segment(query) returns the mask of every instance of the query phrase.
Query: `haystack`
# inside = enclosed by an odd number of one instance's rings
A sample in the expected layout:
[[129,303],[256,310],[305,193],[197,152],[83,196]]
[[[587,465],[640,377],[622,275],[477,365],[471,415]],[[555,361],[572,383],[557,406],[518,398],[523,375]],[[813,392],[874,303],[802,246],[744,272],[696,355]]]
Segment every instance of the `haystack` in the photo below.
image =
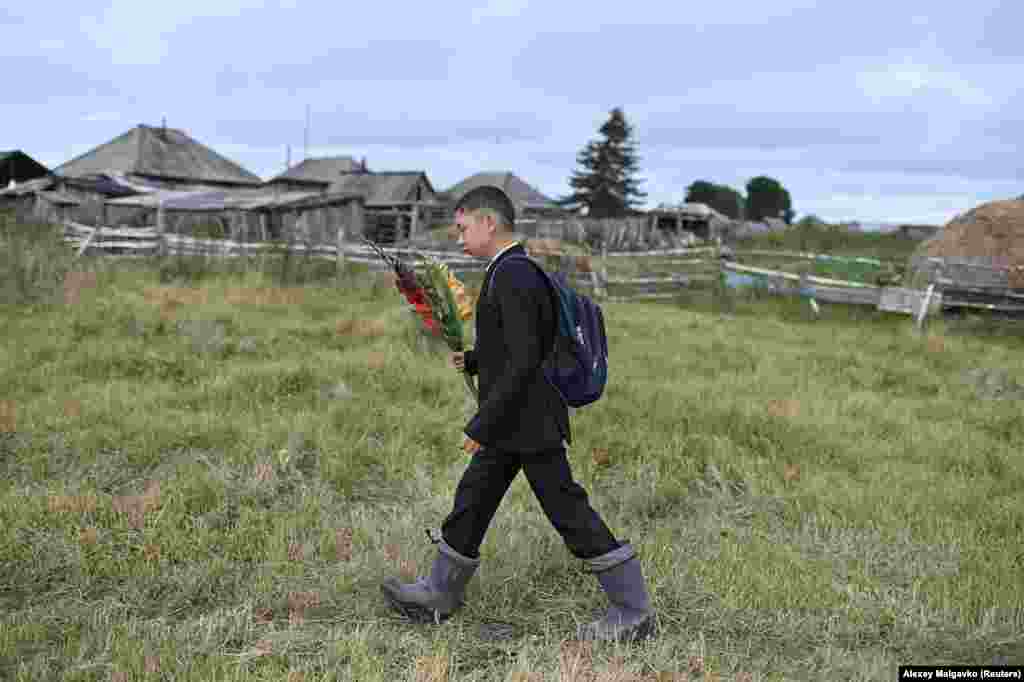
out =
[[990,202],[977,207],[953,219],[934,237],[922,243],[915,251],[911,259],[910,268],[913,272],[926,270],[927,258],[938,258],[965,265],[980,266],[1008,271],[1010,288],[1024,288],[1024,200],[1004,200]]

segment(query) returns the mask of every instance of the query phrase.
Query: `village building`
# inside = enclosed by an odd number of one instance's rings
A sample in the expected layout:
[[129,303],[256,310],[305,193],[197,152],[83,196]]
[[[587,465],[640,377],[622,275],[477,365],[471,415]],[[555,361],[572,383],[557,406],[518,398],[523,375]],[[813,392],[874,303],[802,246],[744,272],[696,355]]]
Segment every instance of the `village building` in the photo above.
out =
[[425,171],[421,170],[399,171],[370,171],[365,156],[359,162],[350,156],[308,158],[267,182],[267,186],[319,191],[334,194],[360,196],[364,204],[364,235],[377,242],[387,244],[409,239],[425,229],[441,205],[436,192]]
[[140,125],[119,136],[61,165],[45,176],[0,191],[0,205],[15,205],[21,215],[43,222],[60,223],[70,221],[105,225],[138,222],[137,211],[120,209],[109,202],[124,198],[164,191],[197,191],[223,189],[258,188],[263,184],[259,177],[196,141],[181,130]]
[[367,236],[381,243],[391,243],[412,238],[423,230],[434,210],[441,206],[434,188],[423,170],[366,172],[362,170],[343,174],[330,186],[330,192],[360,195],[365,204],[365,227]]
[[129,183],[137,182],[147,187],[158,187],[168,189],[185,186],[204,186],[222,188],[260,187],[264,184],[261,178],[195,140],[181,130],[140,125],[119,136],[69,161],[55,169],[55,175],[65,178],[79,178],[99,175],[118,176]]
[[453,213],[455,205],[461,197],[473,189],[483,186],[494,186],[503,190],[511,199],[516,210],[517,223],[529,224],[540,219],[564,219],[572,213],[564,209],[551,199],[510,171],[496,172],[479,172],[466,178],[443,193],[440,197],[448,214]]
[[721,228],[728,223],[729,219],[703,203],[685,203],[675,207],[653,209],[646,212],[649,221],[647,228],[650,232],[657,231],[674,235],[691,234],[697,239],[709,242],[720,236]]
[[365,157],[360,162],[350,156],[336,156],[331,157],[306,158],[301,162],[290,167],[283,173],[268,181],[266,185],[298,190],[305,190],[326,191],[343,173],[368,172]]
[[20,183],[48,176],[51,172],[48,168],[20,150],[0,151],[0,189],[13,187]]
[[156,227],[159,234],[188,239],[192,237],[221,238],[244,242],[278,239],[333,244],[339,239],[363,235],[362,197],[330,190],[328,183],[264,183],[261,178],[176,129],[141,125],[57,168],[52,174],[0,192],[0,206],[14,204],[25,215],[42,222],[108,227]]

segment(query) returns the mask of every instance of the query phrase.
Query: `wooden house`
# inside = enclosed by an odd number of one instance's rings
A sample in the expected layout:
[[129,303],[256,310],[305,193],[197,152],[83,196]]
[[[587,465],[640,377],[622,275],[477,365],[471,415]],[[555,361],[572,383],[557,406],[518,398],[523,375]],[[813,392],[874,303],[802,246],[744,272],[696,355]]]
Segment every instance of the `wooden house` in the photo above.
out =
[[[458,183],[443,193],[441,199],[448,213],[452,214],[459,199],[471,190],[483,186],[494,186],[503,190],[511,199],[516,210],[516,222],[526,224],[542,219],[562,219],[570,216],[570,212],[564,209],[551,199],[510,171],[502,172],[482,172],[471,176]],[[453,216],[449,215],[445,218],[450,220]]]

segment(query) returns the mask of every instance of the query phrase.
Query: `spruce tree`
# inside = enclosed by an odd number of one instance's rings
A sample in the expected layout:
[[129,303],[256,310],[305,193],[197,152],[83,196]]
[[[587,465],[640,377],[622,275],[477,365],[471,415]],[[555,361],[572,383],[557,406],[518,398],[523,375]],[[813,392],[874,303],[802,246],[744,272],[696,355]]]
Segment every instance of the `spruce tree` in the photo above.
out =
[[642,179],[634,177],[639,168],[639,159],[632,140],[633,130],[626,120],[621,108],[616,107],[610,113],[610,118],[598,129],[603,138],[589,142],[577,156],[577,163],[583,169],[575,171],[569,181],[574,193],[558,201],[564,207],[575,209],[585,205],[588,209],[588,215],[594,217],[618,217],[629,214],[648,195],[638,189]]

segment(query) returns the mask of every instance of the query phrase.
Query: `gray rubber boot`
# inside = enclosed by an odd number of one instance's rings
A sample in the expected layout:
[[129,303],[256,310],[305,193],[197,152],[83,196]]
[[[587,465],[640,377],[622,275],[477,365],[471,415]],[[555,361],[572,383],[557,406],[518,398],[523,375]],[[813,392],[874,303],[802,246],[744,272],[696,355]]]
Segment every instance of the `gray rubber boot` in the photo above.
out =
[[611,606],[601,619],[592,623],[582,625],[578,628],[577,639],[582,640],[625,641],[640,640],[656,633],[655,613],[650,603],[639,561],[632,547],[627,541],[619,548],[599,557],[584,561],[588,568],[595,573],[599,582],[609,599]]
[[411,619],[420,622],[442,622],[463,605],[463,598],[467,584],[480,564],[480,559],[471,559],[460,554],[446,543],[440,533],[431,533],[428,529],[427,534],[439,548],[429,575],[410,584],[402,583],[396,578],[390,578],[382,584],[382,590],[392,607]]

